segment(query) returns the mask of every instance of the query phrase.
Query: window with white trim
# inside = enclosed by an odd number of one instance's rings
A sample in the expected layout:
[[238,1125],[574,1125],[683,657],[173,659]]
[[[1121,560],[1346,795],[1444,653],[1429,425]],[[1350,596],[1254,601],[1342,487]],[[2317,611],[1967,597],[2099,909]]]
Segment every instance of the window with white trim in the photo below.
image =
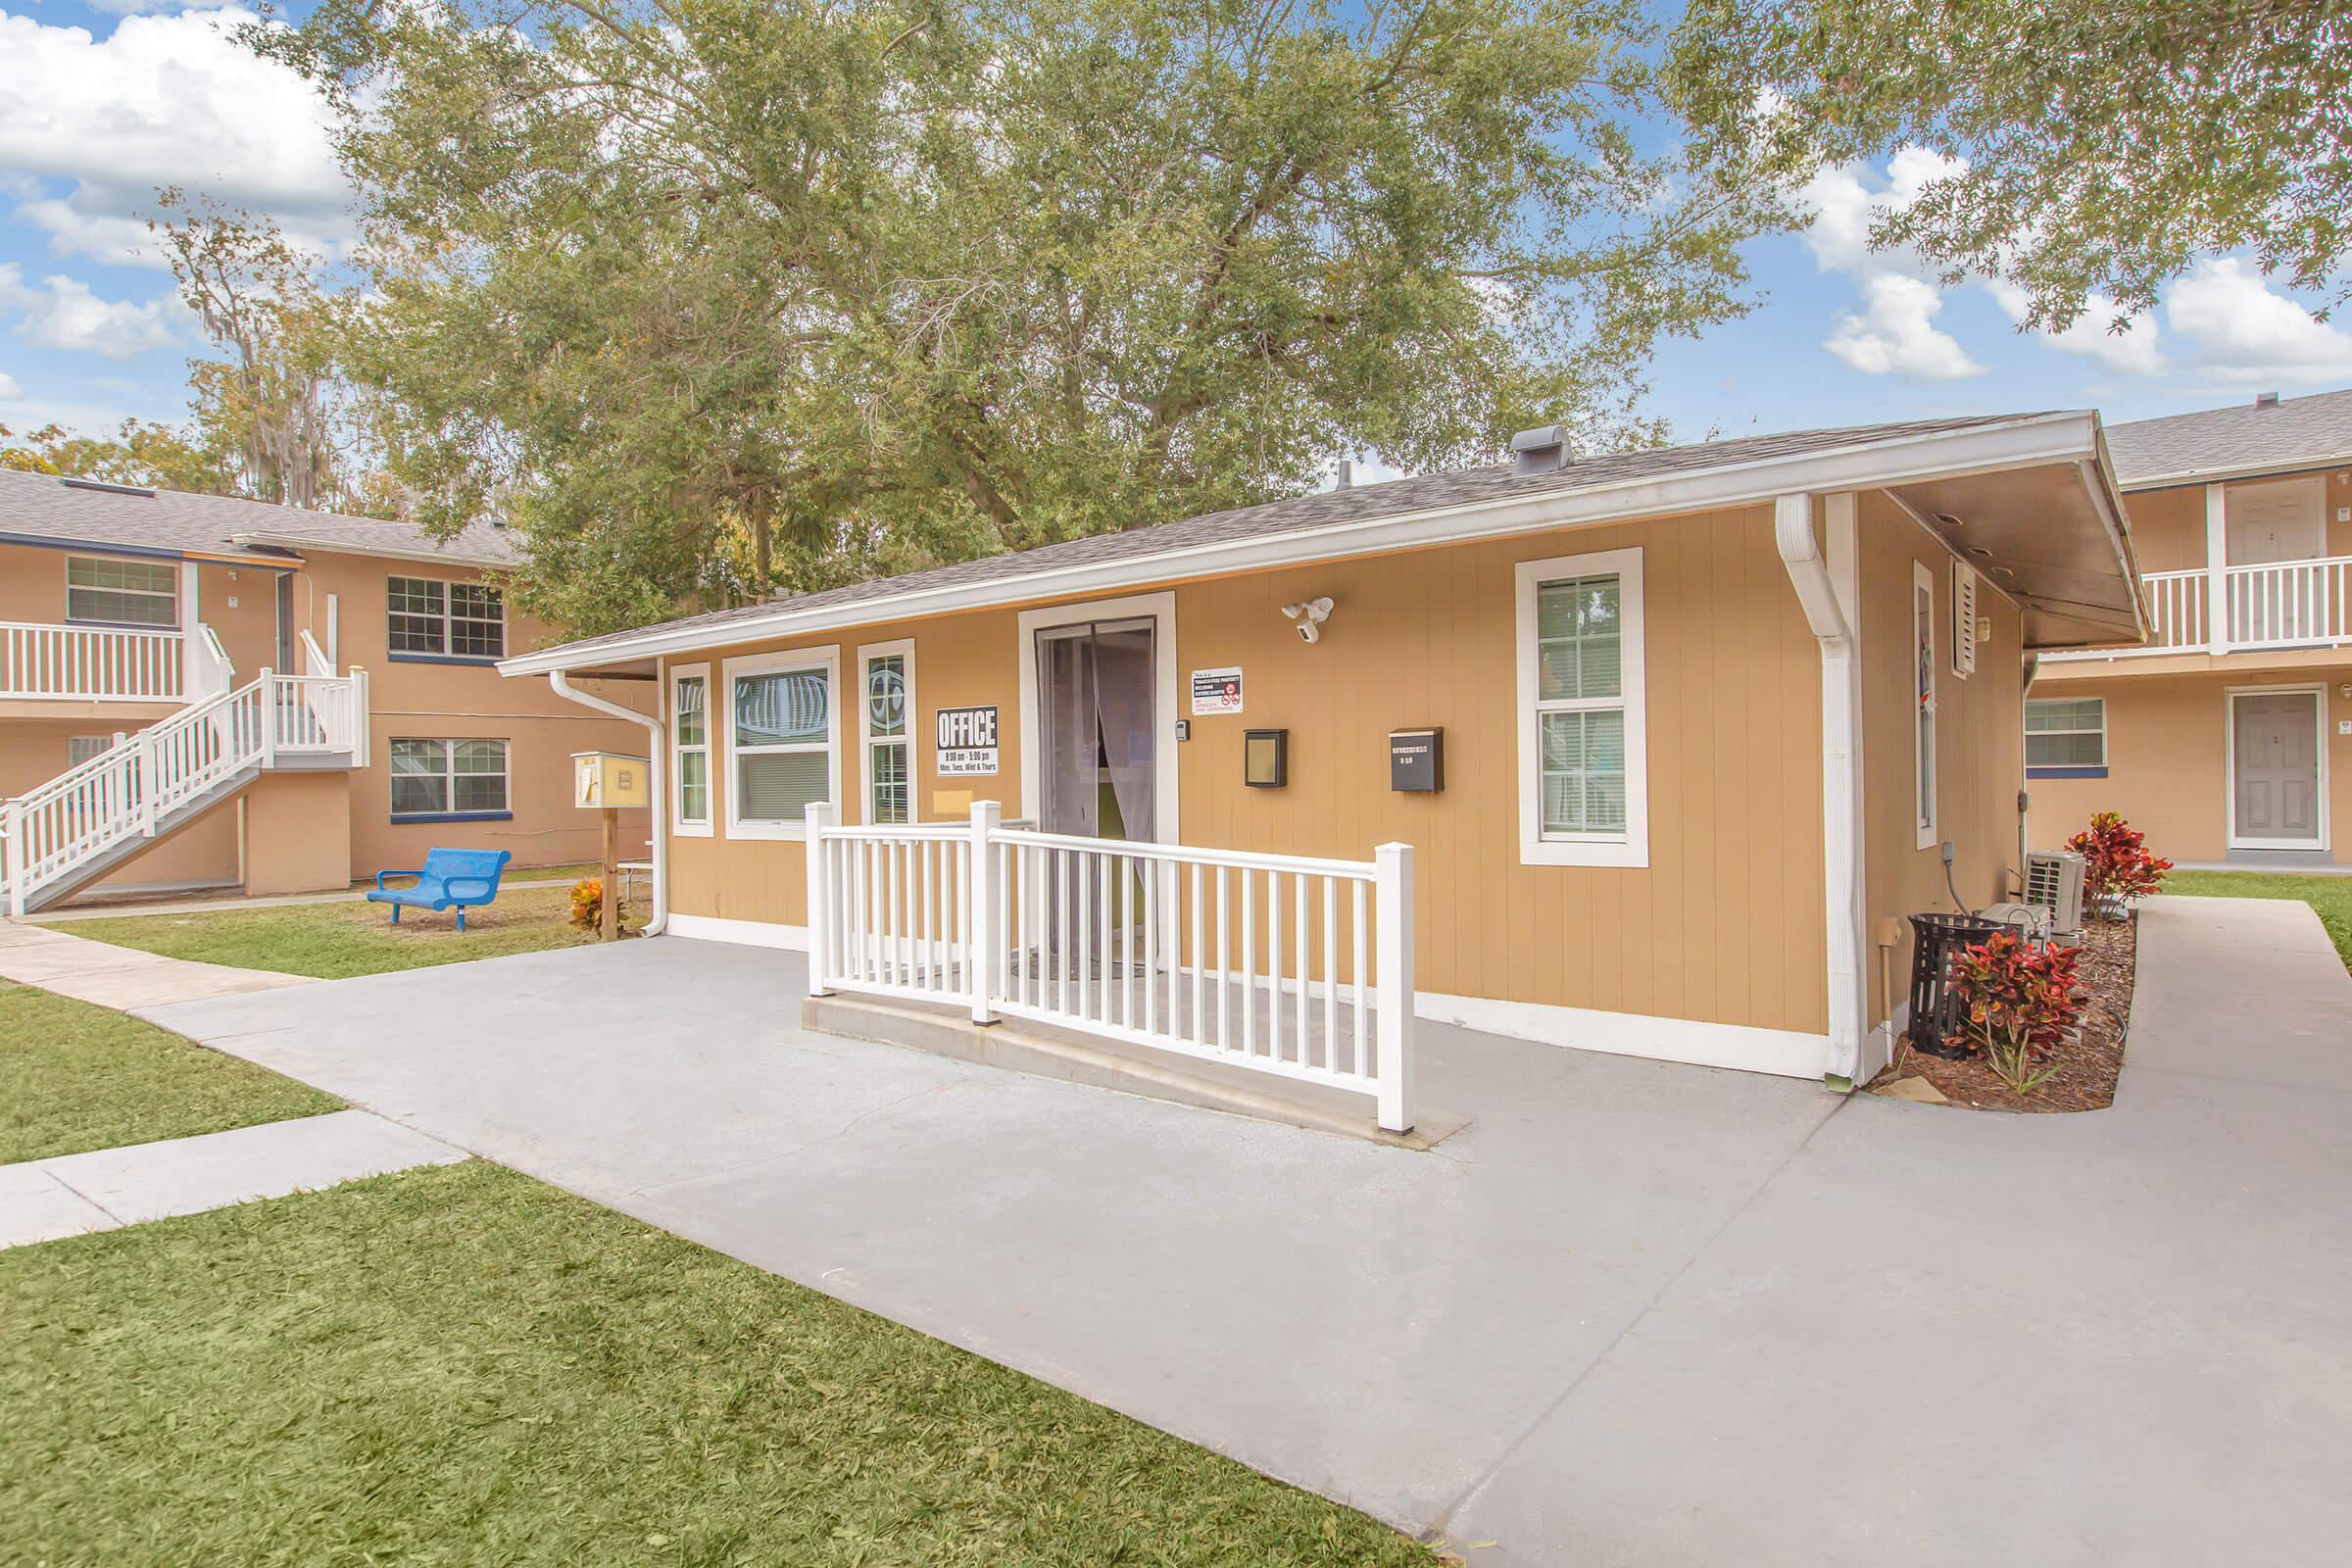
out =
[[1633,548],[1525,563],[1516,567],[1516,600],[1523,863],[1646,866],[1646,765],[1641,550]]
[[71,622],[175,629],[178,624],[177,591],[179,572],[175,564],[168,562],[70,556],[67,561],[66,619]]
[[727,661],[729,776],[727,795],[729,828],[747,837],[800,837],[805,831],[805,809],[811,803],[836,800],[838,772],[835,686],[838,670],[838,650],[805,651]]
[[502,739],[461,738],[396,738],[389,741],[390,813],[393,820],[505,816],[510,812],[509,742]]
[[710,739],[709,702],[709,665],[678,666],[671,673],[674,818],[678,832],[705,837],[710,832]]
[[910,824],[914,819],[911,732],[914,714],[913,649],[910,640],[859,648],[861,684],[860,726],[866,823],[878,825]]
[[2104,776],[2107,768],[2107,745],[2104,701],[2101,697],[2030,700],[2025,709],[2025,760],[2029,776]]
[[393,575],[387,579],[389,651],[395,655],[491,660],[505,657],[506,639],[502,590],[486,583]]
[[1936,798],[1936,660],[1934,574],[1926,564],[1914,560],[1915,780],[1916,848],[1925,849],[1937,844]]

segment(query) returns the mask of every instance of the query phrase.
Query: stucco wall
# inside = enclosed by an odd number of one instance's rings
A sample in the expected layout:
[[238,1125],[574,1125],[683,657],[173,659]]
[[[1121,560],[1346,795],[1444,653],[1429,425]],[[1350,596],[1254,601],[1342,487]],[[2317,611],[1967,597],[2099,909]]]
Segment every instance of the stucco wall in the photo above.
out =
[[338,771],[293,771],[264,772],[244,794],[241,801],[247,837],[245,891],[254,896],[339,890],[348,883],[350,819],[342,776]]
[[[1774,549],[1769,514],[1751,510],[1511,539],[1175,586],[1177,670],[1243,665],[1246,712],[1199,719],[1179,753],[1181,838],[1191,844],[1366,858],[1387,839],[1416,846],[1420,985],[1424,991],[1810,1032],[1827,1028],[1821,859],[1819,657]],[[1519,561],[1632,546],[1644,550],[1650,796],[1649,865],[1643,869],[1520,865],[1512,566]],[[958,813],[973,793],[1020,807],[1017,615],[1002,611],[866,628],[771,646],[840,646],[847,676],[859,644],[911,636],[916,644],[915,786],[927,816],[947,789]],[[721,775],[714,838],[675,840],[670,899],[679,912],[796,925],[803,921],[802,846],[727,840]],[[938,779],[931,768],[932,716],[941,706],[999,704],[1005,772],[993,779]],[[1386,736],[1392,728],[1445,726],[1446,790],[1436,797],[1389,790]],[[1282,791],[1247,790],[1241,776],[1243,729],[1288,727],[1292,783]],[[1319,644],[1303,645],[1278,607],[1325,593],[1338,605]],[[845,814],[857,815],[854,714],[845,721]]]
[[[1980,614],[1992,620],[1991,638],[1978,644],[1975,672],[1962,679],[1952,668],[1953,557],[1881,495],[1860,499],[1864,750],[1867,812],[1865,861],[1872,1025],[1885,1021],[1908,985],[1911,935],[1906,921],[1891,956],[1891,1000],[1877,946],[1886,919],[1952,907],[1937,844],[1954,843],[1953,884],[1971,907],[2015,896],[2007,872],[2020,862],[2016,795],[2023,786],[2022,615],[1986,576],[1980,579]],[[1935,588],[1937,801],[1936,843],[1920,848],[1914,805],[1916,783],[1912,617],[1913,563],[1926,564]]]
[[2352,864],[2344,840],[2352,807],[2352,738],[2336,733],[2338,720],[2352,717],[2352,705],[2340,693],[2352,680],[2352,660],[2338,665],[2305,670],[2161,675],[2128,674],[2101,679],[2036,682],[2034,697],[2060,699],[2098,697],[2107,703],[2108,777],[2101,779],[2032,778],[2031,840],[2035,849],[2058,849],[2098,810],[2116,809],[2147,836],[2150,851],[2178,860],[2221,860],[2228,854],[2227,696],[2231,688],[2325,685],[2324,707],[2333,858]]
[[[2194,484],[2128,493],[2124,501],[2137,559],[2144,573],[2202,568],[2207,563],[2206,486]],[[2326,550],[2328,555],[2352,555],[2352,520],[2336,520],[2339,509],[2352,507],[2352,470],[2302,470],[2302,474],[2326,474]],[[2281,473],[2234,483],[2261,483],[2299,476],[2293,473]]]

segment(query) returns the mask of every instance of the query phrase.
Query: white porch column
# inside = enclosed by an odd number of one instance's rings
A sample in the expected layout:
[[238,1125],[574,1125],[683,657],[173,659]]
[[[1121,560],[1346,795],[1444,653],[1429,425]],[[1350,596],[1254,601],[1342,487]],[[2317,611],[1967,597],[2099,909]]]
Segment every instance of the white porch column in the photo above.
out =
[[965,882],[969,906],[966,927],[970,947],[965,956],[971,1019],[977,1024],[994,1024],[993,992],[1004,941],[996,928],[999,901],[993,840],[1001,824],[1002,804],[993,800],[979,800],[971,808],[971,865]]
[[1416,980],[1415,972],[1413,850],[1408,844],[1387,842],[1375,849],[1376,965],[1377,1120],[1382,1130],[1402,1133],[1413,1126]]
[[2230,650],[2227,561],[2227,519],[2226,487],[2219,482],[2205,486],[2206,514],[2206,582],[2208,649],[2214,655],[2226,654]]
[[211,694],[200,691],[201,653],[198,646],[200,637],[199,567],[194,561],[182,561],[180,567],[178,617],[181,638],[180,657],[180,697],[183,702],[192,702]]
[[829,906],[828,891],[824,870],[824,833],[835,824],[838,810],[831,801],[809,802],[805,808],[805,922],[808,935],[808,994],[815,998],[832,994],[826,982],[833,943],[833,926],[838,914]]

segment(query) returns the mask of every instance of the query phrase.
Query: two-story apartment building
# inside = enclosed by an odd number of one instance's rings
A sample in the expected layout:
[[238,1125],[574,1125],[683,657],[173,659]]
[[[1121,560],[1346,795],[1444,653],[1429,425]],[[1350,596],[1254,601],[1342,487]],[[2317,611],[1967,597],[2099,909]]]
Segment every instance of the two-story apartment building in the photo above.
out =
[[2054,848],[2098,809],[2119,809],[2149,835],[2152,848],[2182,862],[2289,867],[2352,862],[2335,825],[2352,806],[2352,390],[2283,400],[2268,395],[2235,407],[2110,426],[2106,433],[2115,472],[2124,491],[2152,630],[2146,646],[2109,653],[2053,653],[2043,656],[2027,705],[2027,754],[2033,841]]
[[[593,749],[643,751],[641,731],[535,688],[499,679],[496,662],[545,640],[545,630],[508,609],[497,575],[517,558],[503,530],[483,523],[443,544],[412,525],[254,503],[0,470],[0,912],[92,894],[220,887],[261,893],[338,887],[382,868],[414,866],[434,844],[510,850],[520,866],[592,858],[599,849],[599,821],[571,806],[569,753]],[[643,843],[642,812],[623,843]]]

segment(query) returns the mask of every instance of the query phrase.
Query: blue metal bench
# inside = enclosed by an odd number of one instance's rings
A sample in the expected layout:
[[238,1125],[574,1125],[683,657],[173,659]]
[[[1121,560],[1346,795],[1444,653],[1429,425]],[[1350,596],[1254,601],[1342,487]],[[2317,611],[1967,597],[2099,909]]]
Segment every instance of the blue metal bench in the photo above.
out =
[[[367,894],[367,901],[392,905],[392,923],[398,925],[402,906],[423,907],[436,911],[456,907],[458,930],[465,930],[465,908],[491,905],[495,899],[503,871],[513,853],[434,848],[429,850],[421,869],[378,871],[375,889]],[[418,878],[414,886],[396,889],[383,886],[386,877],[409,876]]]

